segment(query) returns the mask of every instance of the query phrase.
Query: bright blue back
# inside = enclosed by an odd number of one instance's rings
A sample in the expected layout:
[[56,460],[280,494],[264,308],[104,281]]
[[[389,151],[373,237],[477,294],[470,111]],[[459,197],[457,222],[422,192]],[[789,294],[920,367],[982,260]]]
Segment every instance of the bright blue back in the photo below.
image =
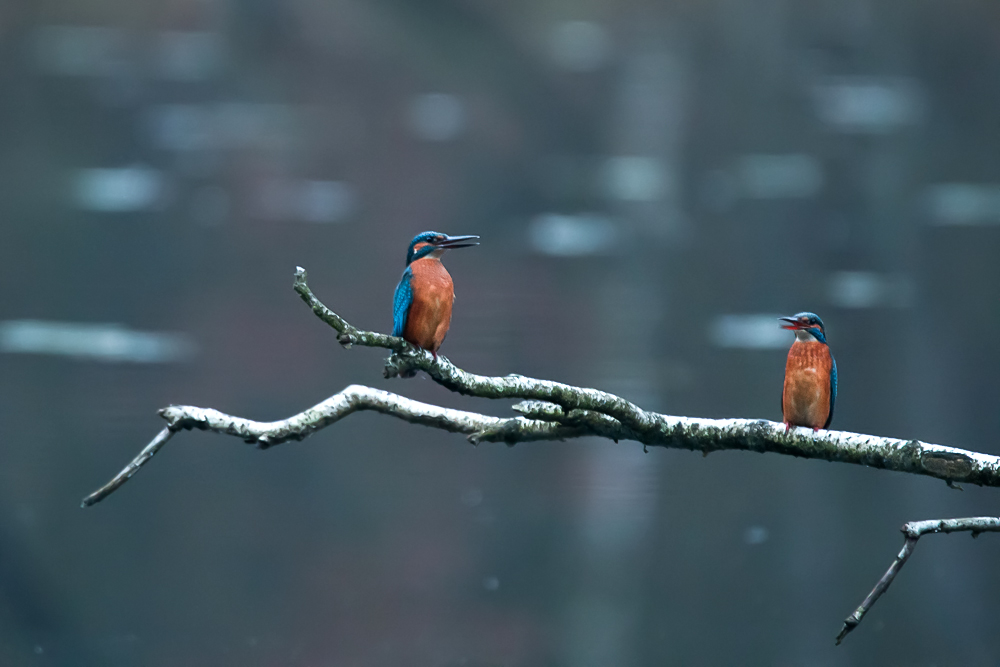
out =
[[397,286],[394,294],[393,313],[394,326],[393,331],[393,336],[401,337],[405,329],[408,313],[413,300],[413,291],[411,283],[412,272],[409,266],[404,271],[400,281]]
[[837,368],[836,362],[831,353],[831,360],[832,364],[830,377],[831,387],[829,413],[828,418],[824,426],[827,429],[832,421],[838,385]]

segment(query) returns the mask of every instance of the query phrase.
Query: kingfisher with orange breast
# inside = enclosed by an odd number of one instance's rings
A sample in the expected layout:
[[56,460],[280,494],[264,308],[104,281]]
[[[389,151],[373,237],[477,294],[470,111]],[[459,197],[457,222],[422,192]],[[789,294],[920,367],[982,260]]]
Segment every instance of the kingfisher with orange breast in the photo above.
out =
[[828,428],[832,420],[837,392],[837,367],[826,339],[823,321],[816,315],[809,312],[802,312],[790,317],[781,317],[782,328],[795,331],[795,339],[789,351],[787,359],[782,398],[783,421],[787,430],[793,426],[805,426],[813,429]]
[[478,245],[479,235],[451,236],[437,232],[429,231],[417,235],[410,243],[407,254],[407,266],[394,293],[394,322],[393,335],[402,337],[409,342],[431,352],[435,357],[449,329],[455,296],[452,278],[440,260],[446,250]]

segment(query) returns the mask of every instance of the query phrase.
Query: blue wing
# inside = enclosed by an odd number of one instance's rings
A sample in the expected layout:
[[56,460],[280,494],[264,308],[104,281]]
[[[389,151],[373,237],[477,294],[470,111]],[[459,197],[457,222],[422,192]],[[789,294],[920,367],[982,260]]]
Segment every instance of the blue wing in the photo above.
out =
[[393,317],[394,321],[393,336],[402,336],[406,325],[407,317],[409,310],[413,300],[413,292],[411,284],[412,274],[410,267],[407,267],[403,274],[394,294]]
[[828,428],[833,418],[835,402],[837,394],[838,382],[836,363],[831,354],[831,360],[832,364],[831,371],[831,389],[830,400],[829,415],[823,428]]

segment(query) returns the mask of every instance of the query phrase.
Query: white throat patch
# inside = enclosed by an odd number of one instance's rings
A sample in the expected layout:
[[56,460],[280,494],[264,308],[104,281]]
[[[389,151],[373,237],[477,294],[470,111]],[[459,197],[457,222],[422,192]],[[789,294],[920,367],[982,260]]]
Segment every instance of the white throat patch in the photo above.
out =
[[797,341],[802,342],[808,342],[819,341],[813,334],[806,330],[795,330],[795,336]]

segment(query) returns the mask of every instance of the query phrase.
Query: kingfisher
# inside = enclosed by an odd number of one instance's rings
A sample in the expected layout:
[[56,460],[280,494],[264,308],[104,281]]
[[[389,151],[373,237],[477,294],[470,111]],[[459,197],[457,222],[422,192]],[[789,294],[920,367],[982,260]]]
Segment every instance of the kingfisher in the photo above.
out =
[[452,236],[428,230],[412,238],[407,253],[407,265],[395,290],[393,314],[394,320],[393,335],[402,337],[409,342],[431,352],[436,360],[437,353],[449,329],[455,296],[452,278],[440,260],[446,250],[478,245],[479,235]]
[[787,357],[782,399],[783,421],[787,430],[793,426],[811,427],[815,431],[821,428],[828,428],[832,420],[837,392],[837,367],[828,345],[822,320],[815,313],[802,312],[790,317],[780,317],[781,328],[794,331],[795,338]]

